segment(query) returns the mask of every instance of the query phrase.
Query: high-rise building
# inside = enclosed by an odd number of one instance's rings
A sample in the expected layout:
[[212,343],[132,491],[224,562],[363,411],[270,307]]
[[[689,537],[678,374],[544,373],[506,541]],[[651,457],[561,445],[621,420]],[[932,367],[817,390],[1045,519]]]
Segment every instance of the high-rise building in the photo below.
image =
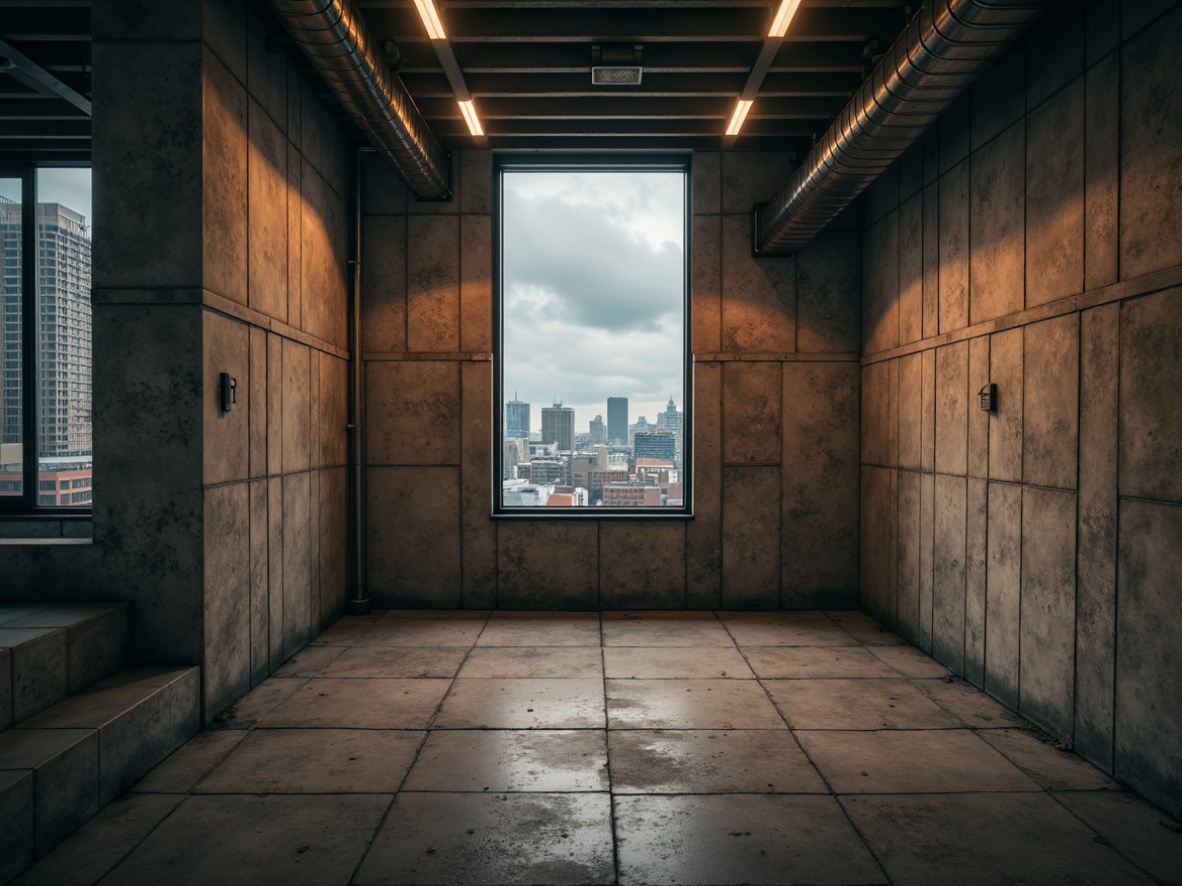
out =
[[597,415],[589,424],[590,438],[591,445],[599,445],[607,442],[607,429],[605,424],[601,415]]
[[628,426],[627,445],[634,446],[634,438],[637,433],[656,429],[656,426],[648,422],[646,416],[639,416],[637,422]]
[[680,435],[683,428],[683,413],[677,410],[673,398],[670,396],[666,410],[658,415],[657,422],[657,428],[663,430],[669,430],[674,432],[675,434]]
[[624,397],[608,397],[607,402],[607,435],[609,444],[622,445],[628,440],[628,399]]
[[505,403],[505,427],[504,436],[508,438],[520,438],[528,440],[530,435],[530,403],[518,400],[515,392],[515,398]]
[[634,453],[637,460],[644,458],[668,460],[672,463],[676,453],[676,439],[673,431],[663,430],[639,431],[634,436]]
[[557,443],[559,451],[574,451],[574,409],[570,407],[563,407],[560,401],[556,401],[552,407],[542,407],[542,443]]
[[[44,458],[75,457],[89,459],[92,451],[91,395],[92,385],[91,243],[84,216],[59,203],[44,203],[37,206],[39,267],[38,272],[38,454]],[[21,205],[0,196],[0,314],[3,332],[0,341],[0,443],[19,443],[21,439],[21,301],[34,296],[22,292],[20,233],[22,217]]]

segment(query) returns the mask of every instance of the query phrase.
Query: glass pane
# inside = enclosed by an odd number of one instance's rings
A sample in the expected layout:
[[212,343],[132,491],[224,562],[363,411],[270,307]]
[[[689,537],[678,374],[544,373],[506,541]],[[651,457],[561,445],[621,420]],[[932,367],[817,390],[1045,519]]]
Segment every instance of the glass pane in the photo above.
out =
[[0,496],[19,496],[23,489],[22,424],[22,397],[21,326],[22,294],[21,271],[22,184],[20,179],[0,178],[0,348],[0,469]]
[[92,506],[91,274],[91,178],[90,169],[38,169],[38,375],[39,505],[88,507]]
[[683,426],[685,381],[685,170],[600,170],[506,169],[502,174],[502,398],[503,404],[502,507],[684,507],[685,501]]

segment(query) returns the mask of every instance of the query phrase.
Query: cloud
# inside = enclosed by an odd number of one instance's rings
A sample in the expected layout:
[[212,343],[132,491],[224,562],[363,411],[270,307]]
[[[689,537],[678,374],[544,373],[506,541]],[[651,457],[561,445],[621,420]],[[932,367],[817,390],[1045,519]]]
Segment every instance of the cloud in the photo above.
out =
[[558,398],[576,409],[576,429],[582,431],[596,414],[605,415],[607,396],[628,396],[630,421],[643,414],[653,422],[671,394],[682,407],[684,360],[684,184],[679,173],[506,173],[503,226],[504,372],[506,400],[516,395],[530,403],[534,430],[540,425],[540,409]]

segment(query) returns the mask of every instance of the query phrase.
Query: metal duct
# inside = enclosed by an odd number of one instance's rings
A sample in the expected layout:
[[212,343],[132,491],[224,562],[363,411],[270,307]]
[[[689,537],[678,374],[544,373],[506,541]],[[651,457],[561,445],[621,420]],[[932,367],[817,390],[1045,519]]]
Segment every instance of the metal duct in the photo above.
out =
[[761,255],[792,255],[845,208],[941,115],[946,108],[1055,0],[927,0],[789,181],[770,201],[755,208],[755,253]]
[[389,71],[385,58],[370,35],[352,0],[264,0],[343,106],[355,120],[375,147],[390,160],[415,194],[421,198],[450,198],[449,157],[430,130],[400,80]]

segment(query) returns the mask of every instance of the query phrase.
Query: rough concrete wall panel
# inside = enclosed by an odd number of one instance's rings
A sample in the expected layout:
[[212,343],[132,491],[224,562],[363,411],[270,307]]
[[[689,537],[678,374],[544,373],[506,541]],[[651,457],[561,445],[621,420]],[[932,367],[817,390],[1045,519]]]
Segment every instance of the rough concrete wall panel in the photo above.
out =
[[685,605],[686,582],[685,543],[686,528],[684,523],[654,523],[637,532],[636,524],[603,522],[599,527],[599,559],[600,605],[603,609],[632,610],[659,609],[679,609]]
[[[244,480],[249,476],[250,435],[249,328],[246,324],[210,311],[202,311],[203,384],[202,395],[203,431],[203,483],[210,484]],[[238,403],[228,413],[222,410],[219,375],[225,371],[238,379]]]
[[1022,541],[1022,490],[1020,486],[991,481],[988,493],[985,690],[1015,710],[1019,700],[1019,642]]
[[249,475],[253,479],[267,476],[268,424],[268,389],[267,380],[268,368],[267,335],[263,328],[249,327],[249,360],[248,379],[239,380],[239,386],[246,389],[246,402],[238,407],[245,406],[249,429]]
[[889,621],[893,605],[891,597],[891,573],[896,570],[896,531],[897,509],[895,505],[893,471],[886,468],[863,465],[861,473],[861,490],[860,575],[861,607],[884,622]]
[[406,218],[398,216],[362,216],[361,319],[362,350],[366,352],[401,352],[407,349],[406,248]]
[[[923,215],[922,231],[923,317],[923,338],[936,337],[940,332],[940,315],[941,305],[939,281],[940,273],[940,218],[939,184],[930,184],[925,187],[922,195]],[[925,137],[925,147],[930,142]]]
[[898,443],[899,467],[917,469],[921,466],[922,402],[923,398],[922,373],[923,360],[921,352],[902,357],[898,361]]
[[965,586],[964,677],[978,687],[984,686],[986,641],[987,525],[988,513],[988,482],[983,478],[969,477],[967,481],[965,548]]
[[695,353],[715,353],[721,350],[721,245],[720,241],[721,221],[718,215],[695,215],[692,221],[691,263],[692,324],[692,348]]
[[242,482],[205,489],[204,495],[204,665],[202,669],[203,705],[207,720],[223,710],[249,690],[251,667],[250,506],[248,483]]
[[1168,501],[1182,501],[1182,473],[1177,469],[1182,462],[1182,289],[1171,289],[1122,304],[1120,328],[1120,420],[1119,491],[1122,496],[1135,496]]
[[968,342],[961,342],[940,348],[936,352],[936,440],[935,461],[936,471],[949,474],[965,475],[967,470],[968,400],[968,367],[969,349]]
[[1026,109],[1026,75],[1027,53],[1025,44],[1019,43],[1011,47],[992,65],[983,71],[971,89],[972,113],[971,125],[972,133],[972,150],[976,151],[1003,132],[1023,115]]
[[782,466],[780,608],[845,608],[857,605],[858,509],[859,369],[856,363],[783,363],[783,400],[784,434]]
[[459,464],[460,452],[460,365],[453,361],[370,361],[366,368],[367,463],[372,464],[411,465]]
[[1023,422],[1024,415],[1023,392],[1023,362],[1024,356],[1023,329],[1017,328],[990,336],[990,379],[996,386],[997,399],[996,412],[990,416],[989,450],[989,478],[997,480],[1020,481],[1022,476]]
[[1024,307],[1025,251],[1024,247],[1025,125],[1021,120],[976,152],[972,159],[971,212],[972,293],[970,321],[975,324],[1019,311]]
[[282,433],[283,469],[285,473],[308,469],[311,463],[309,428],[311,415],[310,408],[310,373],[309,348],[287,338],[281,340],[283,373],[282,378],[283,397],[282,402]]
[[285,323],[288,309],[287,250],[287,142],[280,128],[255,100],[251,100],[248,109],[249,144],[247,157],[248,209],[249,224],[247,233],[248,273],[248,304],[252,309]]
[[1119,601],[1117,629],[1118,651],[1114,702],[1119,713],[1115,731],[1115,774],[1176,816],[1182,815],[1182,734],[1177,727],[1178,710],[1182,710],[1182,648],[1176,640],[1182,629],[1177,589],[1182,586],[1182,563],[1177,555],[1182,548],[1182,507],[1123,499],[1120,508],[1120,532],[1118,570]]
[[1074,489],[1077,484],[1079,386],[1079,318],[1075,313],[1030,325],[1025,328],[1025,353],[1024,420],[1022,474],[1024,481],[1029,484]]
[[1028,66],[1026,95],[1028,109],[1035,109],[1081,76],[1084,70],[1085,44],[1085,17],[1074,2],[1054,6],[1030,29],[1026,54]]
[[942,475],[935,475],[935,517],[932,655],[958,673],[963,673],[965,653],[965,567],[967,490],[965,478]]
[[1182,7],[1177,7],[1123,45],[1121,56],[1121,104],[1120,267],[1122,280],[1182,264],[1182,237],[1162,236],[1162,232],[1182,230],[1182,90],[1163,88],[1163,84],[1177,82],[1177,47],[1182,44]]
[[780,506],[781,472],[779,466],[725,466],[723,470],[722,577],[722,608],[727,609],[775,609],[779,602],[780,554]]
[[935,584],[935,476],[931,474],[922,474],[920,480],[920,535],[919,542],[920,560],[919,611],[918,647],[929,653],[933,647]]
[[962,161],[968,157],[970,149],[972,100],[971,92],[966,92],[953,102],[937,122],[939,154],[939,172],[941,177]]
[[898,476],[898,520],[897,559],[898,579],[893,622],[902,636],[914,643],[919,640],[920,550],[920,491],[921,475],[915,471],[901,470]]
[[599,608],[598,555],[598,526],[591,522],[529,522],[507,521],[498,526],[498,546],[499,606],[506,609],[554,609],[591,610]]
[[691,171],[692,177],[692,213],[697,214],[718,214],[721,210],[720,190],[721,186],[721,153],[716,151],[703,151],[693,154]]
[[1069,739],[1073,732],[1075,645],[1074,617],[1076,608],[1075,577],[1077,506],[1075,493],[1026,486],[1023,491],[1020,629],[1020,713],[1056,735]]
[[935,470],[935,451],[936,447],[935,426],[936,404],[936,353],[934,349],[929,349],[922,352],[921,367],[921,424],[920,433],[921,461],[920,465],[922,470],[931,471]]
[[319,583],[319,626],[322,631],[344,612],[348,595],[346,562],[348,554],[346,530],[347,522],[347,469],[343,466],[325,469],[319,472]]
[[463,363],[461,367],[462,400],[461,405],[461,461],[462,575],[463,603],[465,607],[492,608],[496,605],[497,578],[496,567],[497,526],[490,520],[493,470],[492,431],[492,363]]
[[774,464],[779,462],[781,446],[781,371],[779,362],[735,362],[723,364],[722,379],[723,439],[723,457],[726,464],[760,463]]
[[305,472],[285,475],[282,479],[282,592],[283,596],[282,623],[283,659],[288,658],[314,637],[313,616],[309,591],[311,581],[311,551],[313,547],[311,532],[311,473]]
[[460,177],[463,186],[459,201],[460,211],[465,214],[488,215],[492,211],[493,188],[492,153],[486,150],[466,150],[459,152]]
[[722,512],[722,478],[721,401],[722,365],[715,364],[695,364],[693,377],[694,391],[694,472],[693,477],[694,520],[687,524],[686,587],[686,604],[688,608],[716,608],[720,605],[722,557],[721,534]]
[[1113,54],[1089,70],[1086,76],[1085,117],[1086,136],[1085,143],[1085,290],[1113,284],[1118,280],[1118,213],[1120,156],[1119,109],[1119,55]]
[[988,476],[989,438],[989,424],[992,413],[981,410],[978,396],[981,389],[990,379],[990,340],[988,336],[982,336],[968,341],[968,384],[967,399],[968,421],[967,462],[969,476],[984,478]]
[[460,349],[460,219],[453,215],[421,216],[411,215],[408,219],[407,293],[408,309],[408,349],[413,352],[453,352]]
[[969,279],[970,243],[970,163],[966,160],[955,166],[941,177],[938,186],[938,244],[939,330],[942,334],[968,326],[970,320]]
[[460,351],[487,352],[493,350],[492,331],[492,249],[491,219],[487,216],[465,216],[460,219],[461,249],[460,301],[461,324]]
[[283,478],[278,476],[271,476],[267,482],[268,507],[267,511],[268,583],[268,623],[269,665],[271,673],[277,670],[286,659],[284,647],[284,606],[283,583],[284,560],[283,539]]
[[460,472],[456,467],[417,466],[413,467],[373,467],[368,470],[366,511],[369,566],[367,576],[370,594],[379,604],[392,608],[455,608],[461,604]]
[[899,342],[899,228],[897,213],[893,211],[863,233],[863,353],[872,354],[897,346]]
[[266,479],[250,481],[249,490],[250,606],[250,686],[256,685],[270,674],[270,621],[268,483]]
[[1076,623],[1077,653],[1075,735],[1077,752],[1111,773],[1112,767],[1113,682],[1114,678],[1117,527],[1117,453],[1119,338],[1119,305],[1111,304],[1081,314],[1081,388],[1088,393],[1080,401],[1078,600]]
[[287,216],[287,305],[286,322],[296,328],[302,328],[303,306],[303,240],[302,233],[304,212],[303,207],[302,181],[305,165],[296,145],[289,141],[287,147],[287,196],[286,200]]
[[1031,112],[1028,118],[1026,161],[1027,200],[1026,205],[1026,303],[1028,307],[1047,303],[1083,291],[1084,269],[1084,169],[1085,163],[1084,82],[1081,78]]
[[900,206],[898,222],[899,230],[899,292],[898,297],[899,309],[899,343],[904,344],[920,340],[923,332],[923,209],[922,196],[916,195]]
[[859,234],[840,232],[821,232],[796,256],[797,270],[796,292],[797,296],[797,350],[802,353],[858,353],[861,343],[861,238]]
[[795,348],[795,258],[753,258],[751,254],[751,220],[749,214],[722,217],[722,309],[721,313],[723,350],[730,353],[792,353]]
[[757,202],[765,202],[787,182],[793,170],[792,155],[786,152],[738,152],[729,151],[721,153],[721,189],[722,213],[747,215],[746,222],[750,223],[749,213]]
[[890,439],[892,410],[889,363],[881,362],[862,367],[861,392],[861,458],[863,463],[883,466],[890,465],[892,444]]
[[203,267],[202,282],[206,288],[242,304],[247,304],[247,228],[247,165],[248,149],[247,96],[241,84],[219,60],[207,50],[203,53],[202,135],[204,167],[218,174],[203,176]]

